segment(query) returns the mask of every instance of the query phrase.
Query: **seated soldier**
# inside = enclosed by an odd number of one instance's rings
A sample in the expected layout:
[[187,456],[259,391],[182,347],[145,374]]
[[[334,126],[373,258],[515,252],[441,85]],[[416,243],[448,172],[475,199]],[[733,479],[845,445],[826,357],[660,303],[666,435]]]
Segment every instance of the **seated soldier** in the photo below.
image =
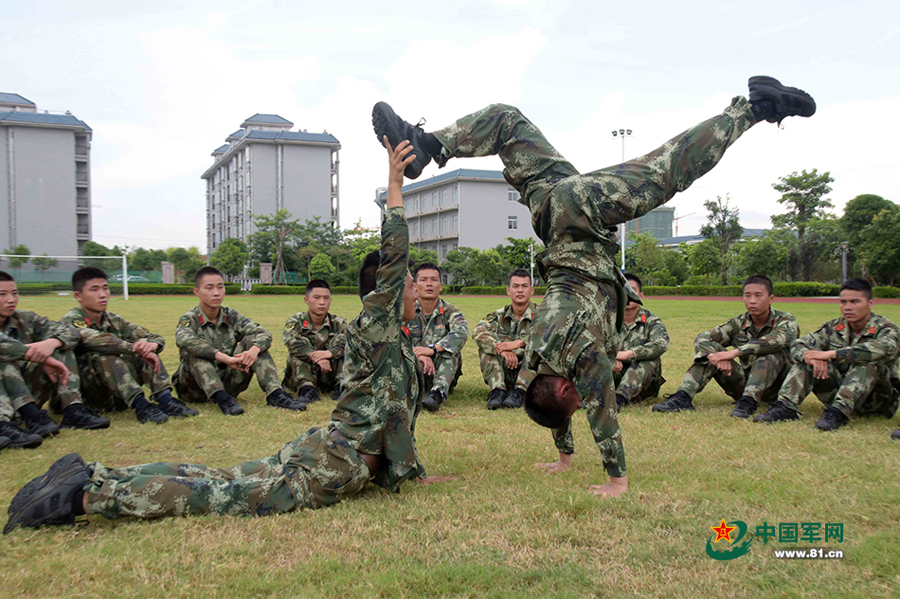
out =
[[[668,350],[669,340],[666,328],[661,319],[636,302],[629,301],[624,311],[623,324],[623,341],[617,354],[613,372],[616,394],[617,409],[656,396],[665,380],[662,376],[661,355]],[[642,282],[637,275],[625,273],[625,278],[639,298],[643,299]]]
[[318,387],[333,391],[333,399],[338,399],[340,392],[340,382],[344,352],[346,320],[329,312],[332,298],[329,284],[320,278],[307,283],[304,296],[309,311],[296,313],[287,320],[283,333],[283,341],[289,352],[282,385],[288,392],[297,394],[297,400],[306,404],[320,400]]
[[[126,343],[115,343],[116,346],[128,346],[126,350],[118,351],[114,348],[101,352],[93,351],[82,346],[76,349],[77,360],[83,395],[89,406],[105,411],[132,408],[139,422],[164,423],[169,416],[182,417],[196,416],[198,412],[187,407],[171,395],[172,383],[158,355],[164,349],[164,338],[107,310],[110,294],[107,274],[101,269],[94,267],[83,267],[74,272],[72,278],[73,295],[80,306],[71,309],[62,319],[62,323],[81,329],[87,328],[106,333]],[[147,384],[156,403],[147,400],[141,386]]]
[[421,483],[445,482],[448,477],[427,477],[418,457],[414,431],[421,393],[417,362],[402,321],[413,317],[415,293],[408,271],[409,236],[400,193],[404,169],[411,160],[408,142],[390,151],[390,179],[380,250],[367,256],[360,271],[360,294],[363,301],[363,311],[347,327],[345,390],[325,428],[312,428],[269,457],[228,468],[209,468],[203,465],[160,463],[110,469],[96,462],[86,465],[78,454],[70,454],[56,461],[45,474],[26,484],[12,500],[4,535],[18,528],[70,523],[80,514],[99,514],[109,518],[131,517],[144,518],[206,514],[262,516],[331,505],[360,492],[369,481],[397,493],[404,480],[415,479]]
[[478,347],[481,370],[485,382],[491,390],[487,399],[487,409],[494,410],[502,407],[519,409],[522,405],[526,391],[535,375],[522,366],[537,306],[531,300],[534,290],[530,274],[527,270],[518,267],[509,274],[507,293],[511,300],[510,304],[487,315],[473,330],[472,338]]
[[427,392],[422,405],[431,412],[436,412],[455,386],[462,373],[462,349],[468,338],[468,325],[461,311],[441,298],[442,285],[440,268],[431,262],[418,265],[413,274],[418,295],[415,317],[407,322],[415,352],[422,364],[425,377],[425,387]]
[[211,265],[197,270],[193,292],[199,299],[199,305],[189,311],[179,319],[176,331],[176,342],[180,352],[180,366],[172,378],[179,397],[188,402],[212,401],[217,404],[224,414],[233,416],[243,414],[245,410],[235,401],[235,397],[248,388],[254,373],[260,386],[266,394],[267,405],[292,410],[306,410],[306,405],[291,398],[282,388],[278,379],[278,369],[268,351],[272,342],[272,336],[258,324],[236,311],[221,305],[225,295],[224,275]]
[[695,357],[678,390],[664,401],[653,406],[652,410],[658,412],[674,412],[694,409],[692,399],[712,378],[737,402],[731,416],[748,419],[762,402],[770,405],[775,399],[789,367],[788,347],[798,337],[799,327],[796,318],[791,314],[774,309],[771,305],[775,298],[771,279],[757,273],[747,278],[743,286],[743,299],[747,312],[709,331],[700,334],[694,339]]
[[[38,447],[44,438],[59,433],[59,427],[41,407],[48,402],[63,413],[62,427],[87,429],[107,428],[111,422],[107,419],[99,417],[83,405],[75,356],[72,350],[78,345],[80,339],[77,331],[29,311],[17,310],[19,296],[14,277],[0,270],[0,437],[7,437],[10,447]],[[12,420],[17,415],[22,419],[28,432],[18,427]]]
[[815,426],[824,431],[834,430],[848,423],[850,415],[876,414],[891,418],[897,410],[900,397],[900,383],[897,372],[897,358],[900,351],[900,328],[887,318],[871,313],[874,302],[871,286],[864,279],[852,279],[843,283],[840,289],[840,305],[841,317],[827,322],[818,330],[794,341],[790,347],[790,355],[793,363],[779,392],[778,399],[768,411],[753,418],[758,422],[772,422],[799,419],[799,406],[811,390],[826,407]]

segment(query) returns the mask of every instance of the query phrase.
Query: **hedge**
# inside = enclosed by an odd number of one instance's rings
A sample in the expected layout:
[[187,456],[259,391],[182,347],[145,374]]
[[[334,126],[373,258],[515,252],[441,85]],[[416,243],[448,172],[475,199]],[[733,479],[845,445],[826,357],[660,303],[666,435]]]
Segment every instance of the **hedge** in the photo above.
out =
[[[251,294],[266,295],[304,295],[306,285],[273,285],[253,284],[251,290]],[[356,295],[358,292],[358,287],[354,286],[332,286],[331,291],[333,295]]]
[[[193,284],[167,284],[145,283],[129,283],[129,295],[193,295]],[[17,285],[20,295],[33,295],[64,291],[71,292],[71,283],[33,283]],[[119,283],[113,283],[109,285],[111,295],[123,295],[123,285]],[[237,294],[241,292],[240,284],[225,284],[226,294]]]
[[[461,288],[461,294],[466,295],[507,295],[507,286],[467,286]],[[535,295],[544,295],[546,292],[546,286],[535,286],[534,291]]]

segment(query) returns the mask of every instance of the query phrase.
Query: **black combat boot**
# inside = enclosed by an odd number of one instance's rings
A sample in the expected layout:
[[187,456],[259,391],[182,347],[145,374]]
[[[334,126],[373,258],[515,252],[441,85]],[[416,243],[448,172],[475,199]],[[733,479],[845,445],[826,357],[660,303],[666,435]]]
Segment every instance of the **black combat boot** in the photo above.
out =
[[319,401],[321,398],[319,391],[314,385],[305,385],[300,390],[297,397],[297,400],[305,405]]
[[819,429],[823,431],[833,431],[843,426],[849,422],[849,420],[840,409],[830,406],[824,410],[822,415],[815,425]]
[[11,442],[11,441],[8,437],[4,436],[0,436],[0,450],[4,449],[4,448],[8,447]]
[[307,409],[307,404],[299,400],[295,400],[287,393],[282,389],[277,389],[269,394],[266,399],[268,406],[297,411],[303,411]]
[[758,406],[758,402],[751,397],[745,395],[738,399],[736,403],[736,406],[731,414],[732,417],[739,418],[749,418],[756,410]]
[[503,401],[503,407],[506,408],[515,409],[523,406],[525,393],[520,389],[514,388],[506,397]]
[[891,439],[896,440],[900,440],[900,429],[897,430],[892,432],[891,435]]
[[496,388],[491,390],[487,400],[487,408],[490,410],[496,410],[502,407],[503,402],[505,395],[505,389]]
[[44,438],[58,434],[60,429],[56,422],[51,419],[46,411],[38,408],[32,404],[28,404],[35,408],[27,414],[20,408],[20,413],[25,421],[25,425],[31,433],[39,435]]
[[72,428],[86,430],[91,430],[104,429],[110,427],[110,419],[99,416],[90,409],[80,403],[75,403],[69,405],[63,412],[63,419],[61,423],[61,428]]
[[234,398],[227,393],[224,389],[220,389],[215,393],[211,399],[218,405],[223,414],[233,416],[244,414],[244,409],[236,402]]
[[412,146],[416,159],[406,167],[404,175],[410,179],[416,179],[434,156],[438,155],[441,150],[441,143],[431,134],[425,132],[422,128],[424,120],[415,126],[405,121],[395,114],[392,108],[386,102],[377,102],[373,108],[372,117],[373,127],[379,142],[383,144],[383,138],[386,134],[392,147],[396,148],[401,141],[408,140]]
[[135,410],[135,412],[138,422],[142,423],[151,422],[157,424],[165,423],[168,419],[168,416],[155,404],[148,401],[148,402]]
[[36,448],[42,444],[44,438],[39,435],[27,432],[18,427],[14,422],[4,421],[0,423],[0,436],[5,437],[9,440],[8,447],[13,447]]
[[628,400],[626,399],[624,395],[617,393],[616,396],[616,400],[617,412],[629,404]]
[[679,390],[672,394],[665,397],[665,401],[652,406],[652,411],[659,412],[695,411],[692,400],[683,390]]
[[809,94],[797,88],[784,86],[777,79],[766,76],[754,76],[749,79],[749,99],[754,116],[757,121],[765,120],[772,123],[779,123],[788,116],[795,116],[810,117],[816,113],[816,103]]
[[78,454],[72,453],[61,458],[52,464],[46,473],[27,483],[14,497],[8,511],[9,519],[2,533],[7,534],[19,527],[37,528],[47,525],[72,524],[76,516],[73,507],[73,500],[90,481],[89,472],[82,459]]
[[431,412],[438,412],[440,405],[446,400],[446,396],[440,389],[434,389],[428,393],[423,400],[422,404],[425,409]]
[[795,410],[789,407],[779,400],[774,402],[770,408],[765,413],[754,416],[753,421],[758,422],[772,423],[780,421],[792,420],[796,420],[800,418],[801,414]]

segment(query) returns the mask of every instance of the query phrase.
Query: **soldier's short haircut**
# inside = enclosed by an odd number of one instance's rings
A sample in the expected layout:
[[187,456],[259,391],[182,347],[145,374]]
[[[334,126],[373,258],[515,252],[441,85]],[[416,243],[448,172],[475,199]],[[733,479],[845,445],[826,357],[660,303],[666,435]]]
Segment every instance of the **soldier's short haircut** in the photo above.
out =
[[774,295],[774,289],[773,284],[770,278],[762,274],[755,274],[748,277],[743,283],[742,290],[748,285],[753,284],[761,285],[765,286],[769,295]]
[[72,289],[77,292],[81,292],[88,281],[98,279],[108,280],[108,276],[105,271],[97,267],[89,267],[78,268],[72,275]]
[[15,282],[15,280],[11,275],[4,271],[0,271],[0,282]]
[[304,295],[308,295],[311,290],[319,288],[325,289],[330,292],[331,288],[327,281],[323,279],[315,279],[308,282],[305,288]]
[[847,290],[857,291],[863,293],[868,300],[873,300],[873,293],[871,285],[866,280],[859,278],[846,280],[840,287],[840,291]]
[[635,274],[631,273],[625,273],[624,278],[629,281],[637,283],[638,287],[636,291],[639,295],[642,291],[642,287],[643,287],[641,279]]
[[224,280],[224,276],[222,272],[218,269],[212,266],[205,266],[200,268],[195,275],[194,282],[195,288],[199,288],[200,282],[204,276],[213,275],[219,276]]
[[433,270],[437,272],[440,278],[442,274],[440,267],[435,264],[426,262],[418,265],[415,269],[413,275],[413,279],[417,280],[420,272],[424,270]]
[[567,405],[558,394],[558,381],[561,377],[545,375],[538,375],[533,380],[526,392],[524,402],[524,411],[533,421],[542,426],[553,429],[560,428],[566,425],[569,419]]
[[359,275],[359,293],[361,299],[376,289],[377,283],[377,271],[380,265],[380,251],[376,250],[366,255],[360,268]]
[[529,282],[533,281],[532,280],[529,271],[523,268],[514,268],[510,273],[508,277],[508,284],[511,283],[511,279],[514,277],[521,277],[528,278]]

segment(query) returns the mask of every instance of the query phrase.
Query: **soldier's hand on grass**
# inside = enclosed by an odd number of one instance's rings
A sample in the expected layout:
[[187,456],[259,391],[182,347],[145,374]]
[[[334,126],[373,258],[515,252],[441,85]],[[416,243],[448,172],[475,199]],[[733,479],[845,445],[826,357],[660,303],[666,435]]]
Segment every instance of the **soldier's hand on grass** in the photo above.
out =
[[158,355],[152,352],[148,353],[150,354],[140,356],[141,360],[143,361],[152,367],[154,373],[159,373],[161,366],[160,361]]
[[159,347],[157,343],[148,341],[143,339],[134,343],[132,347],[132,351],[137,354],[142,358],[151,353],[155,353],[158,348]]
[[545,470],[549,473],[555,473],[565,471],[571,469],[572,459],[572,455],[560,453],[558,462],[548,463],[539,463],[535,466]]
[[417,357],[423,366],[423,370],[424,374],[429,375],[434,375],[435,371],[434,364],[430,357],[422,355]]
[[55,358],[50,357],[42,363],[42,368],[49,378],[54,382],[59,382],[60,385],[64,385],[67,383],[69,375],[69,371],[65,365]]
[[414,161],[416,157],[412,150],[413,148],[408,140],[404,140],[399,143],[396,149],[392,147],[386,135],[383,138],[383,144],[389,155],[389,186],[393,184],[400,187],[403,185],[405,168]]
[[589,492],[604,498],[609,497],[615,497],[620,495],[627,491],[628,486],[627,477],[615,478],[611,477],[610,482],[602,485],[593,485],[589,486]]
[[52,356],[53,351],[62,346],[62,342],[54,338],[42,341],[33,343],[27,345],[29,349],[26,352],[24,359],[31,362],[43,363]]
[[509,351],[502,351],[501,355],[504,359],[508,368],[513,369],[518,367],[518,358],[513,352]]
[[616,373],[621,372],[624,367],[624,365],[622,361],[618,359],[617,359],[613,368],[613,372]]

